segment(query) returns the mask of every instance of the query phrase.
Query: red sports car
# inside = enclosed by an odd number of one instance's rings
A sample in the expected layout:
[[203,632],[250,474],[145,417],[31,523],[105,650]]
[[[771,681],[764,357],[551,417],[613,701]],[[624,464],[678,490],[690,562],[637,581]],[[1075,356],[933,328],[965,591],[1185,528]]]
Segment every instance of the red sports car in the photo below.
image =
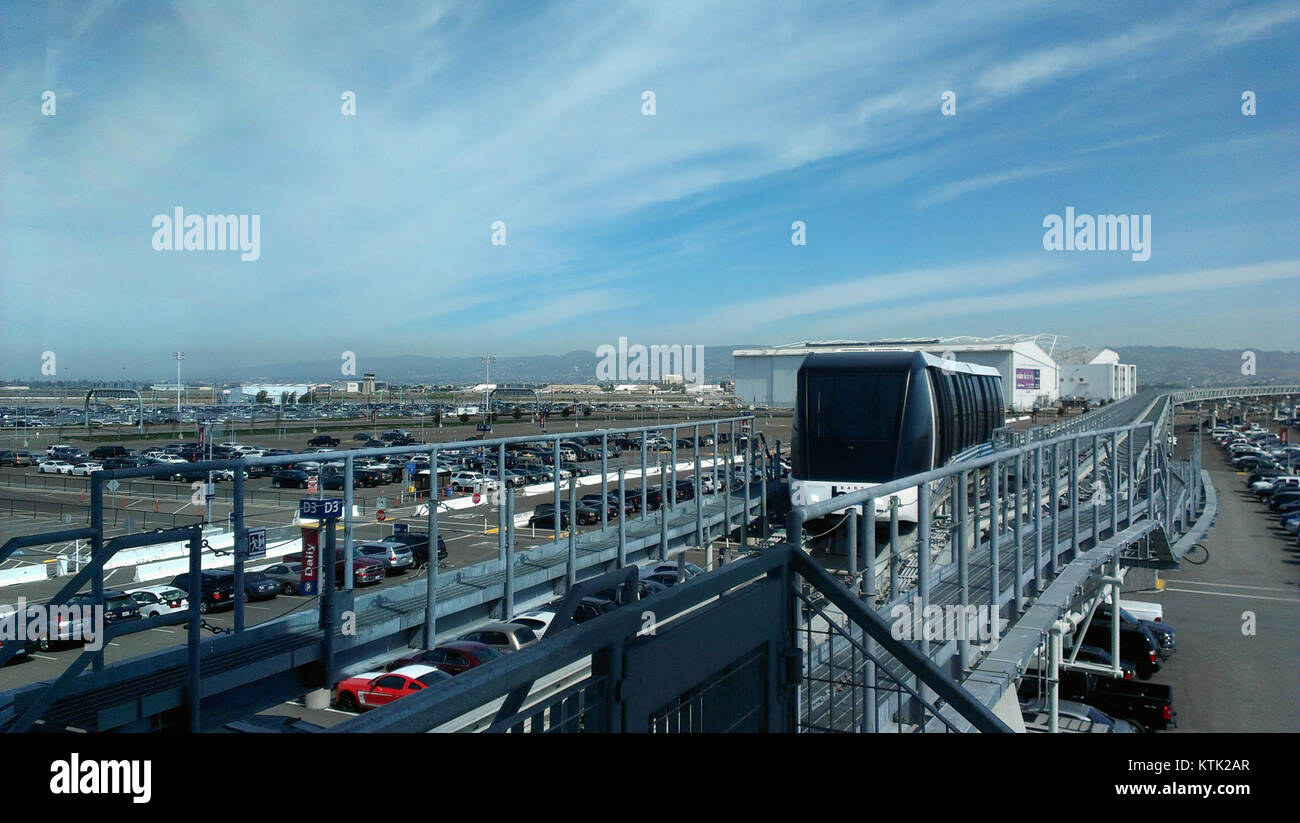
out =
[[353,711],[385,705],[399,698],[449,679],[451,675],[430,665],[410,665],[387,672],[368,672],[344,680],[336,687],[335,702],[341,709]]

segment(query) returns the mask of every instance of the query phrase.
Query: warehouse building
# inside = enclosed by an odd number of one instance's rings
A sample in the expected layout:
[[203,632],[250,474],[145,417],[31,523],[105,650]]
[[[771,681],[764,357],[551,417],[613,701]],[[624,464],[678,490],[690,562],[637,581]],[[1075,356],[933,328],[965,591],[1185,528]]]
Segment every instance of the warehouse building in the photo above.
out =
[[1109,348],[1065,349],[1057,355],[1060,367],[1059,397],[1066,399],[1080,399],[1095,403],[1120,400],[1133,394],[1137,391],[1135,365],[1119,363],[1120,355]]
[[869,342],[840,340],[796,343],[769,348],[740,350],[734,352],[737,400],[748,406],[794,407],[797,372],[805,357],[814,352],[849,352],[899,350],[918,350],[960,361],[996,368],[1002,376],[1004,392],[1011,410],[1024,411],[1057,402],[1060,378],[1056,361],[1037,344],[1040,336],[1021,335],[985,338],[959,337],[915,339],[894,339]]

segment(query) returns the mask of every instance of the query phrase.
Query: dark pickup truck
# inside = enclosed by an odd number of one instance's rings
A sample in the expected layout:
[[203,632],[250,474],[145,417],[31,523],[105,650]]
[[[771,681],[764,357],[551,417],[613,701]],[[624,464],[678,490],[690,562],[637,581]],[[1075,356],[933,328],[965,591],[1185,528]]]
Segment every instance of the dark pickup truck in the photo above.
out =
[[[1171,686],[1114,678],[1099,673],[1062,669],[1060,677],[1060,699],[1084,703],[1114,717],[1123,719],[1138,725],[1147,731],[1164,730],[1176,725]],[[1032,669],[1021,682],[1019,695],[1022,700],[1036,698],[1041,680]]]

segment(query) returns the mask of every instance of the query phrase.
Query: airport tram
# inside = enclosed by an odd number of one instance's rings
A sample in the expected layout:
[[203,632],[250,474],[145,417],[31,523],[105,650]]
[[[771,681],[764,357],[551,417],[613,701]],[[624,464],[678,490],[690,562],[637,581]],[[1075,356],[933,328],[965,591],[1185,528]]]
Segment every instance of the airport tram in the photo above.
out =
[[[1005,424],[1005,405],[1001,375],[994,368],[938,358],[922,351],[895,351],[811,353],[804,361],[797,375],[797,395],[791,443],[791,499],[797,505],[805,505],[990,453],[993,431]],[[917,522],[917,489],[899,491],[899,521]],[[889,520],[889,500],[876,501],[876,520]]]

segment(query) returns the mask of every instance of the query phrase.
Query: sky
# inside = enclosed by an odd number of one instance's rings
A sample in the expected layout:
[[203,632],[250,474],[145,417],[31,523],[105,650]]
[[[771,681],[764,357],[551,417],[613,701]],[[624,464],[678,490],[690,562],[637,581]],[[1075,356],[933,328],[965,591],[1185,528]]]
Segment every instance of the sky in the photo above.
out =
[[[0,5],[0,378],[38,379],[53,352],[58,378],[168,378],[182,349],[188,370],[355,356],[359,372],[369,357],[556,354],[618,343],[703,345],[774,344],[803,340],[1047,333],[1075,346],[1163,345],[1299,351],[1300,208],[1300,3],[950,2],[492,2],[344,3],[292,2],[8,2]],[[1149,216],[1149,259],[1121,250],[1047,250],[1045,220],[1074,214]],[[160,248],[160,216],[242,215],[259,226],[256,260],[236,250]]]

